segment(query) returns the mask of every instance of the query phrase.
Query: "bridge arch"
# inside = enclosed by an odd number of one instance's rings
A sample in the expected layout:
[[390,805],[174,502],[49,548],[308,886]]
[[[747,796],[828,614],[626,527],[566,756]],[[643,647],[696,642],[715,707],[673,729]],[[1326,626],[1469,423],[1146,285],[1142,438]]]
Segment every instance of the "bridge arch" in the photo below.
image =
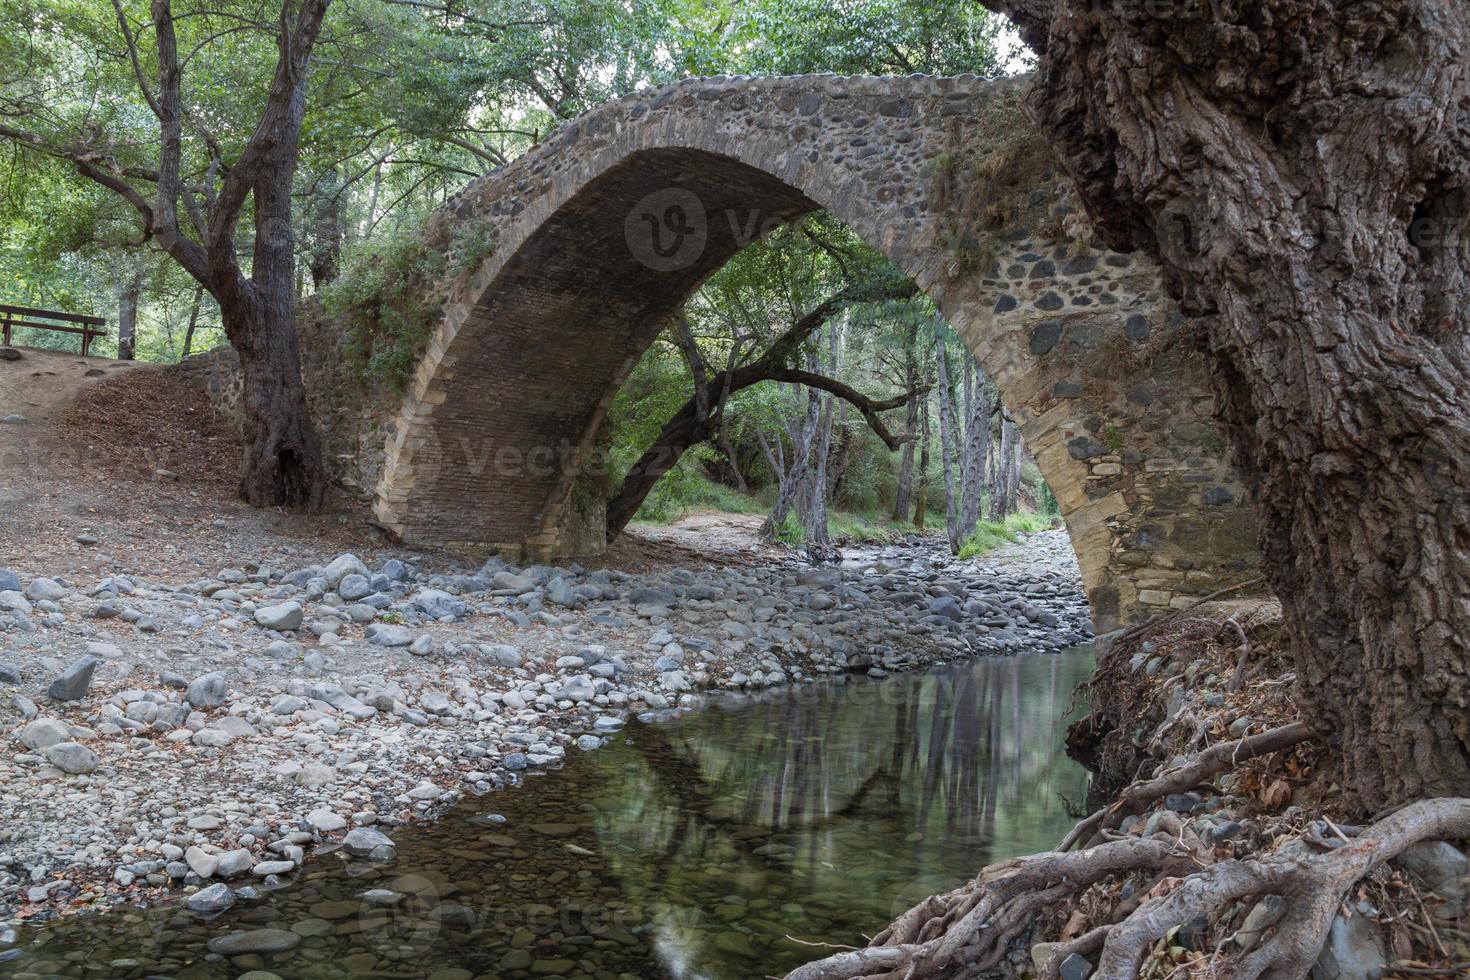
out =
[[891,260],[931,297],[999,387],[1064,513],[1100,631],[1246,574],[1254,563],[1254,531],[1211,419],[1212,402],[1188,323],[1171,304],[1151,263],[1094,246],[1067,183],[1022,150],[1032,138],[1016,111],[1019,83],[968,78],[815,77],[695,80],[656,89],[592,110],[513,163],[471,184],[433,218],[426,233],[454,270],[437,326],[389,437],[374,509],[379,520],[409,542],[510,552],[538,560],[579,556],[600,548],[600,502],[580,500],[576,488],[612,397],[660,328],[707,276],[766,229],[826,208]]

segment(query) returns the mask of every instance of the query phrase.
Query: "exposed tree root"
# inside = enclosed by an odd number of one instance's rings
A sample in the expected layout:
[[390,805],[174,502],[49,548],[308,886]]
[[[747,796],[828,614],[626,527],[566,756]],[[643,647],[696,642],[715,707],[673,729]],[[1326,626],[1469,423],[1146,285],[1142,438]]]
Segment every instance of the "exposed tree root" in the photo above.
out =
[[1200,753],[1188,763],[1152,779],[1132,784],[1124,789],[1115,803],[1096,812],[1078,824],[1059,846],[1059,850],[1067,850],[1093,832],[1090,843],[1097,843],[1103,832],[1117,829],[1126,817],[1143,812],[1151,804],[1169,794],[1190,790],[1245,761],[1299,744],[1312,736],[1312,730],[1303,723],[1297,722],[1237,740],[1219,743]]
[[[1295,842],[1257,858],[1214,861],[1215,854],[1172,814],[1162,814],[1153,837],[1121,837],[1077,851],[1058,850],[988,866],[972,882],[945,895],[932,896],[906,912],[862,950],[847,951],[805,965],[789,974],[787,980],[919,980],[942,977],[979,977],[1001,965],[1014,941],[1029,932],[1036,917],[1107,879],[1143,872],[1156,877],[1134,900],[1117,905],[1108,921],[1061,945],[1040,971],[1043,980],[1054,980],[1068,955],[1100,953],[1096,975],[1099,980],[1123,980],[1139,976],[1144,960],[1170,931],[1202,916],[1215,921],[1240,902],[1277,894],[1286,900],[1287,913],[1262,944],[1233,963],[1233,980],[1292,980],[1306,976],[1319,955],[1336,912],[1353,885],[1375,868],[1418,841],[1470,839],[1470,799],[1435,799],[1411,804],[1358,833],[1356,838],[1323,853],[1313,853],[1306,843]],[[1293,745],[1288,726],[1257,736],[1256,747]],[[1171,779],[1168,774],[1129,798],[1137,803]],[[1177,773],[1197,772],[1209,764],[1196,760]]]

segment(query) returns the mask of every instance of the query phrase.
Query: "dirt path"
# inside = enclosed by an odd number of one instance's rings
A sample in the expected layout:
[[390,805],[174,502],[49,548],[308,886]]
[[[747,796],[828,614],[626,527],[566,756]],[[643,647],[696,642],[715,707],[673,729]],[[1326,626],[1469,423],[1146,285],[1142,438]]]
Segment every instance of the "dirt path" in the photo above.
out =
[[[206,426],[196,416],[205,409],[200,396],[181,391],[153,365],[19,347],[19,360],[0,359],[0,418],[18,414],[26,420],[0,424],[0,565],[26,576],[42,574],[87,582],[123,571],[177,581],[225,567],[300,567],[351,550],[370,563],[390,557],[431,559],[447,567],[457,556],[396,548],[373,526],[368,508],[360,501],[336,499],[325,514],[313,516],[252,509],[235,499],[230,484],[189,457],[188,446]],[[674,566],[786,564],[791,554],[760,539],[761,516],[700,513],[666,526],[634,525],[596,566],[642,572]],[[112,397],[98,385],[142,387],[129,399]],[[79,402],[90,408],[80,429],[68,414]],[[139,371],[158,384],[152,398],[144,378],[117,383]]]
[[[235,500],[216,472],[192,472],[187,465],[170,470],[154,465],[167,448],[178,458],[199,428],[197,405],[174,405],[166,399],[178,393],[157,366],[20,347],[18,360],[0,358],[0,418],[22,416],[24,421],[0,422],[0,564],[24,575],[45,574],[90,581],[129,567],[150,576],[179,578],[243,563],[278,567],[351,547],[374,557],[384,542],[368,524],[366,508],[343,501],[328,514],[315,517],[253,510]],[[162,403],[136,413],[147,422],[95,413],[95,421],[80,429],[62,424],[65,414],[80,400],[104,401],[101,385],[134,384],[135,373],[156,380]]]

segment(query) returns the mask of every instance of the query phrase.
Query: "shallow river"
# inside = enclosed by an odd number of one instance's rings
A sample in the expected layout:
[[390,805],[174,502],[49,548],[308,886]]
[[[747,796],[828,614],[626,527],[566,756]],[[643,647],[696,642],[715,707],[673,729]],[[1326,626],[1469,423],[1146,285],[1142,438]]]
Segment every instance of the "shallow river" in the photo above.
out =
[[[632,723],[600,750],[576,754],[564,767],[505,792],[465,801],[440,821],[398,829],[396,861],[376,866],[333,853],[312,862],[294,884],[208,921],[181,909],[125,910],[67,919],[21,932],[17,947],[1,955],[0,975],[48,977],[232,977],[263,969],[251,979],[354,977],[750,978],[778,974],[823,952],[809,943],[856,944],[927,894],[958,885],[986,862],[1053,846],[1073,822],[1066,810],[1086,796],[1087,774],[1062,753],[1064,719],[1072,690],[1092,669],[1090,651],[978,661],[877,682],[857,679],[794,689],[756,701],[719,700],[710,708],[657,724]],[[222,939],[264,950],[223,957],[207,948]]]

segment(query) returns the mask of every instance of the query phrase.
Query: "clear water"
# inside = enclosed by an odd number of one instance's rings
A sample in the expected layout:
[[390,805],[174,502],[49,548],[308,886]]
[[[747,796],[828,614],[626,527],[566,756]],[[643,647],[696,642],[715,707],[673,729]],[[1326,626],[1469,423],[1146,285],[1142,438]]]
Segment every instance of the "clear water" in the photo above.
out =
[[[398,829],[398,859],[380,867],[332,855],[317,859],[292,886],[207,921],[182,909],[118,910],[25,929],[0,974],[45,977],[235,977],[255,968],[284,978],[385,977],[745,978],[779,974],[824,951],[812,943],[856,945],[927,894],[957,886],[985,863],[1053,846],[1071,825],[1067,804],[1081,805],[1089,777],[1062,753],[1064,719],[1073,688],[1092,670],[1089,650],[988,660],[875,682],[857,679],[802,688],[754,701],[722,701],[705,710],[654,725],[632,723],[602,750],[576,754],[565,767],[510,791],[465,801],[439,822]],[[208,951],[208,941],[232,932],[283,929],[301,938],[290,951],[224,957]]]

